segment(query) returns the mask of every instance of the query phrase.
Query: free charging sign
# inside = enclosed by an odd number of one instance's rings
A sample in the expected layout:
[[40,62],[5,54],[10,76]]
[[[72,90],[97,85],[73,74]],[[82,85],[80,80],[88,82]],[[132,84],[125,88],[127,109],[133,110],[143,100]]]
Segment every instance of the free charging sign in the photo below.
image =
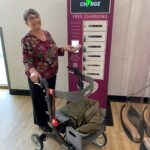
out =
[[109,13],[110,11],[110,4],[111,0],[71,0],[71,13]]

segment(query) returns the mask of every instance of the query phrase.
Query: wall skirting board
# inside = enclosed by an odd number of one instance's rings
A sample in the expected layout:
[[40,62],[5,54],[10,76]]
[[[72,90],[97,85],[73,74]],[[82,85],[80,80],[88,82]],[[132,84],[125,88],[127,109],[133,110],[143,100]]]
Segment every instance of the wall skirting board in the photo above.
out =
[[11,95],[19,95],[26,96],[30,96],[30,91],[28,90],[24,90],[14,89],[10,89],[9,92]]
[[[127,100],[127,96],[120,96],[112,95],[108,95],[108,100],[112,102],[126,102]],[[9,90],[9,91],[11,95],[17,95],[30,96],[30,91],[28,90],[12,89]],[[148,102],[148,98],[146,96],[144,99],[145,104],[146,103]]]

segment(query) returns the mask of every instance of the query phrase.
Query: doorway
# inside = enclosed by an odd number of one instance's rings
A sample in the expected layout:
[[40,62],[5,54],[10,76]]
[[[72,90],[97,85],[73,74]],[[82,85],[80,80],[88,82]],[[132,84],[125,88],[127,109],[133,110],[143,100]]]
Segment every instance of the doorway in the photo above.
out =
[[4,41],[2,32],[2,28],[0,26],[0,87],[1,89],[5,88],[3,89],[8,89],[9,85],[8,83],[7,68],[6,63],[7,65],[6,60],[5,50],[4,47],[5,49],[4,45]]

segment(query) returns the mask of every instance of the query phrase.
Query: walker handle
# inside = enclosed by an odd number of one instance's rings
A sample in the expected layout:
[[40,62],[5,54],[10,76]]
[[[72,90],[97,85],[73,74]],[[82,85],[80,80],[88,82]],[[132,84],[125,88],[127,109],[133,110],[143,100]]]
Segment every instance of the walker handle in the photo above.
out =
[[68,70],[73,71],[73,73],[77,76],[82,76],[82,75],[79,69],[75,67],[72,67],[68,66],[68,68],[67,66]]

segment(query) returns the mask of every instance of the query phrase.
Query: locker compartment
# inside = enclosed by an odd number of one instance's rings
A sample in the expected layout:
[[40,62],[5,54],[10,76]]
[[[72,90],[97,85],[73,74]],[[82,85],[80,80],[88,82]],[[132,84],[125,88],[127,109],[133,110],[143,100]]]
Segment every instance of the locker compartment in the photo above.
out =
[[85,52],[87,53],[83,53],[83,61],[98,61],[105,60],[105,53],[103,52]]
[[105,49],[106,45],[105,47],[106,43],[104,42],[86,42],[85,44],[84,42],[83,52],[87,52],[90,51],[88,52],[93,51],[105,51]]
[[106,41],[106,32],[84,32],[84,43],[87,42],[98,42],[102,41],[102,42]]
[[85,61],[83,64],[83,70],[87,70],[91,69],[96,70],[103,70],[104,68],[104,61],[98,61],[100,62],[94,61]]
[[84,29],[82,30],[87,31],[94,31],[92,32],[97,31],[107,31],[107,21],[84,21],[84,26],[83,27]]
[[94,79],[101,79],[102,80],[103,79],[104,71],[102,70],[86,70],[82,72],[84,73],[84,74],[88,76],[93,78]]

